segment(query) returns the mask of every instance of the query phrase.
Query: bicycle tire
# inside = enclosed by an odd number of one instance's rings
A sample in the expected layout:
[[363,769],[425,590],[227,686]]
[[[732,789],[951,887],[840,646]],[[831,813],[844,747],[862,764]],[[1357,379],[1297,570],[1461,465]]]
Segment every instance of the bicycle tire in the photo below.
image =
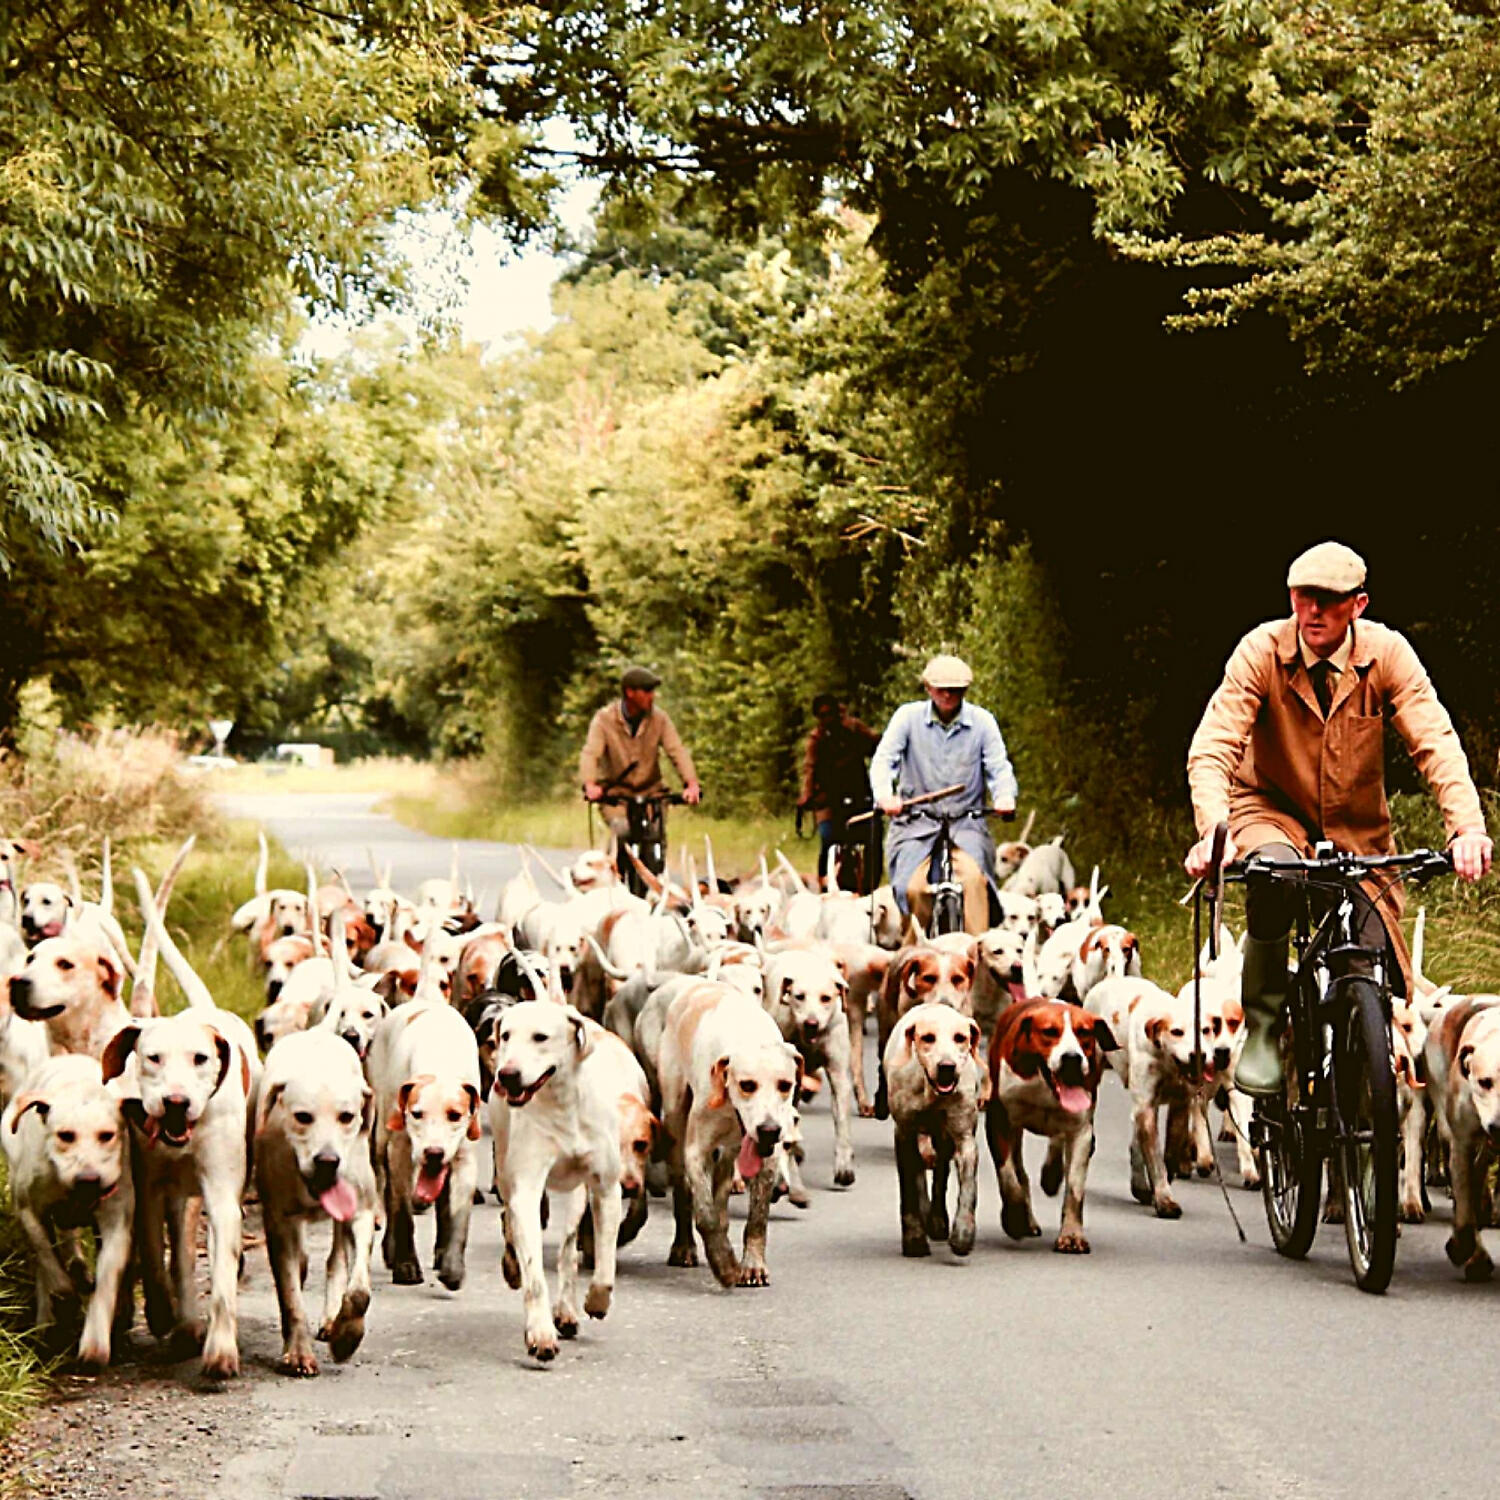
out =
[[1305,1127],[1306,1114],[1290,1107],[1298,1092],[1298,1049],[1293,1023],[1288,1020],[1283,1033],[1283,1065],[1287,1082],[1282,1094],[1256,1098],[1255,1113],[1256,1154],[1267,1221],[1276,1252],[1289,1259],[1305,1259],[1315,1238],[1318,1226],[1323,1172],[1323,1149],[1317,1137]]
[[949,890],[937,892],[934,898],[932,923],[934,936],[964,931],[964,915],[962,897],[960,893]]
[[1334,1092],[1348,1251],[1356,1283],[1363,1292],[1384,1293],[1393,1274],[1397,1244],[1398,1154],[1398,1101],[1387,1012],[1379,989],[1370,979],[1355,977],[1342,981],[1349,1007],[1335,1042]]

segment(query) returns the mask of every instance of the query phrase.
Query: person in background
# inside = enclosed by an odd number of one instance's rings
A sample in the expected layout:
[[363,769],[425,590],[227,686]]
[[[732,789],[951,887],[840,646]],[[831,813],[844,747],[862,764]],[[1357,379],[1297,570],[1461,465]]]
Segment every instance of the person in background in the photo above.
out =
[[844,842],[847,817],[869,805],[868,757],[881,736],[849,713],[838,698],[827,692],[818,694],[811,703],[816,725],[807,739],[798,811],[813,815],[820,843],[817,874],[826,884],[829,855],[833,844]]

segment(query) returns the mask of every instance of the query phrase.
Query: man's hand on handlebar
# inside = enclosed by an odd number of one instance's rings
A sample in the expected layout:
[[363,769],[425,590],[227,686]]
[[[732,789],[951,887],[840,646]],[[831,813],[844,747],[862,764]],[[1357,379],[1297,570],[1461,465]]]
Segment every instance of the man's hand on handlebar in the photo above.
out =
[[882,799],[877,799],[877,805],[882,813],[889,817],[895,817],[900,816],[904,808],[904,801],[898,797],[890,797]]
[[702,801],[702,789],[700,783],[696,780],[686,783],[683,792],[683,801],[689,805],[696,805]]
[[1471,883],[1477,881],[1489,872],[1493,853],[1493,840],[1481,831],[1458,834],[1448,847],[1455,873],[1461,878]]
[[1009,822],[1014,820],[1016,813],[1016,804],[1014,799],[996,799],[992,810],[1004,821]]
[[[1184,858],[1184,869],[1191,879],[1202,879],[1211,873],[1215,832],[1211,830],[1192,847]],[[1221,860],[1221,864],[1228,865],[1234,861],[1239,851],[1232,838],[1226,835]]]
[[603,799],[604,791],[602,785],[596,782],[588,782],[583,785],[583,795],[585,800],[589,802],[598,802]]

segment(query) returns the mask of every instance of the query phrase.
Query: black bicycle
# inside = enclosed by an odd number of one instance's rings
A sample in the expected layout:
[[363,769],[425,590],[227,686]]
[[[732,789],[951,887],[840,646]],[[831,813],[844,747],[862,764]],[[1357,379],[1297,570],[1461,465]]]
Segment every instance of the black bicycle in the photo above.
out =
[[665,805],[684,805],[686,798],[680,793],[627,794],[610,790],[600,800],[600,806],[623,806],[626,812],[627,830],[617,856],[617,863],[622,879],[633,894],[644,898],[652,894],[642,869],[657,877],[663,874],[666,860]]
[[1265,881],[1291,885],[1301,893],[1294,932],[1297,963],[1287,998],[1281,1042],[1286,1088],[1276,1096],[1257,1096],[1251,1127],[1270,1232],[1279,1254],[1300,1260],[1310,1251],[1319,1221],[1325,1160],[1329,1164],[1331,1189],[1342,1195],[1347,1246],[1356,1284],[1365,1292],[1383,1293],[1393,1273],[1397,1239],[1399,1111],[1391,1041],[1391,993],[1387,950],[1365,946],[1359,940],[1360,917],[1371,899],[1361,882],[1409,880],[1419,884],[1453,870],[1449,855],[1429,850],[1394,856],[1358,856],[1320,842],[1312,858],[1273,862],[1252,857],[1223,871],[1224,878],[1248,884]]
[[[828,810],[831,816],[833,834],[826,862],[826,887],[861,896],[869,895],[881,881],[881,842],[880,817],[867,798],[843,797],[835,800]],[[804,809],[800,804],[796,810],[796,828],[798,836],[802,837]]]

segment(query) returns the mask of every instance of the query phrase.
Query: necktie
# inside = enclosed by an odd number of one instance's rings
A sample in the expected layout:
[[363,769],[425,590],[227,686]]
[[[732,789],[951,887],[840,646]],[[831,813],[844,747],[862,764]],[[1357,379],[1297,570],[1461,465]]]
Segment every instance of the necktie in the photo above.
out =
[[1333,693],[1332,676],[1332,664],[1326,661],[1318,661],[1309,670],[1309,674],[1315,694],[1325,722],[1330,712]]

